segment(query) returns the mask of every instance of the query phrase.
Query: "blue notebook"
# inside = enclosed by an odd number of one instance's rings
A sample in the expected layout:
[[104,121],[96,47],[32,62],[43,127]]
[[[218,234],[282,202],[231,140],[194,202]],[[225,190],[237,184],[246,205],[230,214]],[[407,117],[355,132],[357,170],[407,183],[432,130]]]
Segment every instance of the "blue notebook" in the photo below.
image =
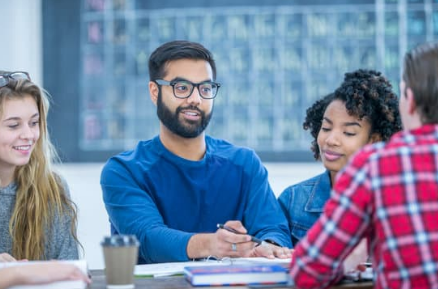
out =
[[194,286],[220,286],[243,285],[274,284],[287,284],[289,279],[287,269],[280,265],[271,265],[267,264],[265,265],[240,265],[218,266],[209,266],[203,267],[199,266],[193,267],[185,267],[184,272],[185,278]]

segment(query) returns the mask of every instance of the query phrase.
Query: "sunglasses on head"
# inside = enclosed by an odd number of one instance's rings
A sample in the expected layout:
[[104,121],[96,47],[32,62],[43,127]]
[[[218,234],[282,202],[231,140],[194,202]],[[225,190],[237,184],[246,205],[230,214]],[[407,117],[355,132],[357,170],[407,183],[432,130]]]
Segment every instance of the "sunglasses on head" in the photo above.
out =
[[18,72],[13,72],[1,75],[0,76],[0,88],[5,86],[9,83],[10,79],[17,80],[23,79],[31,81],[29,74],[27,72],[17,71]]

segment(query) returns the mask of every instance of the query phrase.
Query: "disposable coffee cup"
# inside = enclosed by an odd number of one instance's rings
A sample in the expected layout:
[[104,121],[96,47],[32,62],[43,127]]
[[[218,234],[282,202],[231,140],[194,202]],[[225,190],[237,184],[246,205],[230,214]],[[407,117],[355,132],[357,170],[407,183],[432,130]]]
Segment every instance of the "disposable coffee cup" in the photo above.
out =
[[134,282],[134,269],[137,262],[139,243],[137,239],[134,235],[116,235],[108,237],[104,237],[102,244],[105,266],[105,271],[107,286],[108,289],[130,289],[135,287]]

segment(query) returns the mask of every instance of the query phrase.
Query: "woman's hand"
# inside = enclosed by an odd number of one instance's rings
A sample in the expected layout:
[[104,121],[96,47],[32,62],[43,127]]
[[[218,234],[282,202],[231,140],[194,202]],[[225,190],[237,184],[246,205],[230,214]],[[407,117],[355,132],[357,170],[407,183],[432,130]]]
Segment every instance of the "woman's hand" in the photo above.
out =
[[58,281],[77,280],[81,280],[88,284],[92,281],[75,265],[53,261],[53,262],[44,263],[21,266],[9,267],[17,270],[20,284],[26,285],[27,284],[46,284]]
[[28,285],[47,284],[58,281],[81,280],[88,284],[91,282],[90,278],[83,273],[78,267],[72,264],[64,263],[53,261],[53,262],[30,264],[7,267],[0,269],[0,288],[7,288],[18,285]]
[[291,258],[294,251],[294,249],[290,249],[286,247],[280,247],[263,241],[261,244],[253,249],[253,257],[258,257],[275,258],[279,258],[284,259]]
[[16,259],[7,253],[1,253],[0,256],[0,262],[13,262],[17,261]]
[[364,271],[366,268],[362,265],[367,259],[368,258],[367,241],[366,239],[362,239],[361,241],[344,261],[344,271],[347,272],[359,270],[360,271]]

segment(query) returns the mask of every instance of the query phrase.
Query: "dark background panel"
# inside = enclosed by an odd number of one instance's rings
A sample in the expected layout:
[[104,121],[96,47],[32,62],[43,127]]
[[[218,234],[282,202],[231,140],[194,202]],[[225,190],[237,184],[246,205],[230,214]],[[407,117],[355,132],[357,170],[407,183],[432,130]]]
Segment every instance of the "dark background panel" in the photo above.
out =
[[[81,49],[80,45],[81,29],[80,24],[83,1],[55,0],[42,0],[43,20],[43,69],[44,87],[52,97],[51,109],[49,115],[49,130],[53,142],[63,162],[100,162],[121,151],[119,150],[81,150],[79,143],[80,137],[79,120],[81,92],[80,88],[81,70]],[[299,5],[326,4],[326,1],[293,1],[271,0],[225,0],[219,1],[192,0],[184,2],[184,8],[196,7],[241,6],[252,6]],[[310,155],[307,151],[301,151],[288,153],[286,158],[283,152],[259,151],[260,158],[270,161],[302,161],[311,160]],[[158,9],[176,7],[181,7],[181,0],[167,0],[165,1],[135,1],[137,9]],[[335,3],[346,4],[349,2],[339,0]],[[359,1],[365,3],[371,1]]]
[[49,92],[52,97],[52,102],[48,120],[49,128],[53,142],[62,158],[67,161],[80,161],[80,153],[77,146],[78,134],[79,82],[79,67],[80,47],[79,45],[80,1],[68,1],[42,0],[43,22],[43,70],[44,88]]
[[[187,0],[182,7],[180,0],[151,1],[145,0],[42,0],[43,22],[43,69],[44,87],[52,96],[52,104],[49,116],[49,130],[63,162],[101,162],[127,148],[132,148],[137,140],[147,138],[158,133],[157,120],[147,94],[147,55],[162,42],[172,39],[172,35],[189,35],[189,29],[203,24],[195,23],[197,17],[202,21],[204,15],[191,15],[185,19],[175,17],[175,8],[180,8],[182,16],[195,10],[186,12],[185,8],[203,8],[202,13],[208,13],[208,7],[212,7],[212,25],[220,24],[224,17],[222,12],[232,6],[242,15],[242,7],[252,8],[247,18],[252,22],[251,13],[265,12],[276,6],[285,6],[289,14],[273,13],[285,16],[285,32],[270,38],[254,35],[241,40],[235,35],[209,35],[199,36],[214,53],[217,61],[219,77],[225,79],[216,103],[218,108],[207,132],[219,137],[229,134],[232,142],[253,147],[264,161],[313,161],[308,132],[302,132],[302,124],[307,106],[316,99],[326,94],[341,82],[344,72],[363,67],[381,70],[388,76],[397,91],[400,58],[405,49],[438,35],[438,25],[427,25],[424,1],[408,1],[406,16],[401,15],[397,0],[385,0],[384,14],[374,11],[379,5],[375,5],[375,0],[288,0]],[[87,56],[102,61],[101,73],[84,73],[90,69],[85,60]],[[102,3],[111,3],[115,11],[108,13],[97,8]],[[266,18],[266,28],[278,27],[282,21]],[[96,29],[94,36],[106,38],[102,41],[87,39],[88,29]],[[272,59],[261,65],[271,64],[271,67],[257,67],[259,58]],[[143,30],[150,33],[144,39],[133,34]],[[398,27],[403,17],[409,18],[407,27]],[[369,4],[366,12],[357,10],[359,4]],[[139,21],[129,18],[137,11],[142,11],[137,16]],[[276,68],[280,63],[285,71],[278,73]],[[232,93],[243,97],[227,98]],[[228,112],[233,111],[235,119],[229,117]],[[261,129],[250,125],[250,121],[257,124]],[[384,26],[375,24],[379,18]],[[270,100],[259,95],[273,96]],[[282,59],[290,59],[285,66]],[[145,110],[138,114],[138,106]],[[332,5],[340,5],[333,9],[328,9]],[[174,8],[169,10],[157,11],[164,8]],[[224,62],[233,64],[225,67]],[[143,60],[137,61],[140,54]]]

